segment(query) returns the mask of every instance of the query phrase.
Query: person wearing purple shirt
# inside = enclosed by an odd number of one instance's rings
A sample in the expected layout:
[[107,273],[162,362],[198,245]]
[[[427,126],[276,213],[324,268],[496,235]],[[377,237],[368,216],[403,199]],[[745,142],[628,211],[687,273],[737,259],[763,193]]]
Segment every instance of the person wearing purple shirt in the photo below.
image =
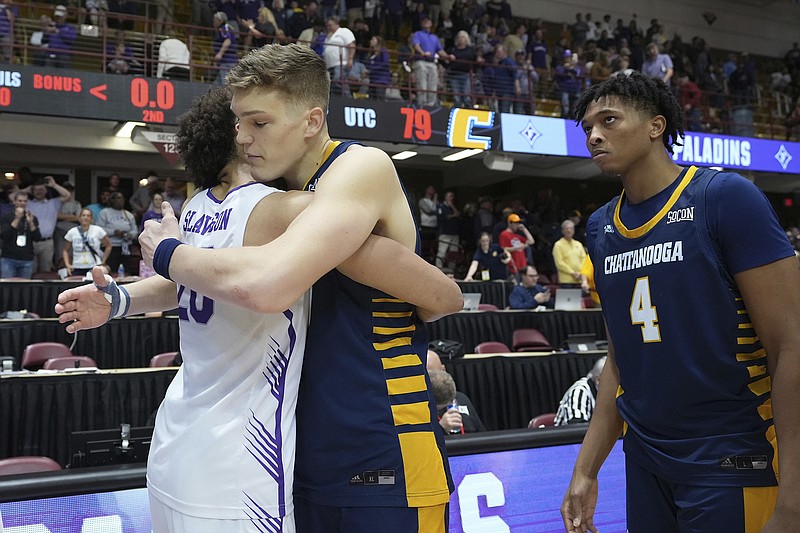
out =
[[222,11],[218,11],[213,18],[213,23],[215,30],[215,37],[212,45],[215,53],[213,61],[218,68],[218,73],[215,83],[219,85],[224,84],[225,77],[230,70],[238,61],[237,50],[237,34],[229,23],[226,13]]
[[54,11],[55,24],[48,27],[49,39],[49,57],[48,66],[60,68],[71,68],[71,52],[72,46],[77,36],[76,29],[71,25],[66,23],[67,9],[62,5],[57,5]]
[[9,1],[0,6],[0,63],[11,63],[13,58],[14,26],[14,21],[19,15],[19,8]]
[[495,46],[494,55],[494,59],[492,63],[484,67],[484,78],[483,76],[484,88],[488,95],[494,95],[498,101],[498,110],[502,113],[511,113],[512,100],[516,94],[516,90],[515,83],[517,71],[517,65],[515,61],[508,56],[508,52],[504,44],[499,44]]
[[581,92],[583,81],[583,73],[582,68],[578,63],[578,57],[569,50],[564,52],[564,62],[556,67],[554,77],[561,101],[561,114],[562,118],[572,118],[574,114],[575,105]]
[[660,54],[657,43],[649,43],[646,48],[646,58],[641,69],[642,73],[649,76],[659,78],[670,86],[670,81],[674,73],[673,64],[672,60],[668,54]]
[[432,24],[430,17],[424,16],[421,21],[421,30],[414,33],[412,39],[415,55],[415,61],[413,66],[416,77],[416,87],[418,91],[418,103],[423,106],[436,106],[439,75],[435,60],[436,56],[442,49],[438,36],[431,32]]
[[383,38],[379,36],[374,36],[370,39],[369,54],[367,60],[367,69],[369,73],[369,92],[370,98],[377,98],[384,99],[386,88],[389,84],[390,80],[389,55],[387,48],[385,47]]

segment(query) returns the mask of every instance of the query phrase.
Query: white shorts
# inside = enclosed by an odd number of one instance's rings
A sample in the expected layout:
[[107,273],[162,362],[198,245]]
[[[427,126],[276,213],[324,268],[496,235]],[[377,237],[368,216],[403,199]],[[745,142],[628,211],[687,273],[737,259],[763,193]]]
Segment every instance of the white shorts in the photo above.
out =
[[[150,494],[149,499],[153,533],[261,533],[265,531],[264,525],[248,520],[213,519],[197,517],[183,514],[166,505]],[[274,530],[283,533],[296,533],[293,512],[284,517],[282,529]],[[273,531],[273,529],[269,528],[265,530]]]

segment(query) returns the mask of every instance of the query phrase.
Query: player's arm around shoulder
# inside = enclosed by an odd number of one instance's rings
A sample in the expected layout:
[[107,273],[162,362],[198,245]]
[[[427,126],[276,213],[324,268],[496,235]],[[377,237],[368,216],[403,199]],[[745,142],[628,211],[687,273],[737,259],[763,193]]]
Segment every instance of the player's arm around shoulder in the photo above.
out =
[[747,270],[734,275],[754,327],[767,353],[768,368],[772,384],[772,405],[779,450],[780,487],[775,511],[771,519],[762,531],[772,533],[793,531],[800,522],[800,411],[796,407],[796,395],[800,387],[800,329],[797,324],[797,318],[800,314],[800,266],[796,257],[788,257],[765,265]]
[[462,294],[456,283],[413,252],[417,235],[408,203],[391,160],[384,151],[370,147],[353,147],[335,161],[320,182],[314,201],[323,198],[329,202],[340,202],[364,213],[373,233],[355,253],[337,268],[352,279],[414,304],[422,320],[431,321],[459,311],[463,306]]

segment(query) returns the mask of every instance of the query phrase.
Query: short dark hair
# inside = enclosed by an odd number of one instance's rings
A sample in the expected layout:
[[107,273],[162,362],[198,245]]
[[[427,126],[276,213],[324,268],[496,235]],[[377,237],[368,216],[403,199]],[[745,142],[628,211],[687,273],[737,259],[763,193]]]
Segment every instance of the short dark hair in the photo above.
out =
[[231,92],[227,87],[213,89],[195,99],[191,107],[178,118],[177,148],[184,161],[186,169],[198,187],[205,189],[219,185],[219,174],[227,165],[237,157],[235,124],[236,126],[236,117],[230,108]]
[[614,96],[618,98],[624,103],[652,116],[661,115],[666,118],[666,125],[662,140],[669,153],[673,154],[673,145],[681,146],[679,139],[684,137],[683,114],[677,100],[668,86],[661,79],[645,75],[634,70],[630,75],[617,75],[612,77],[600,84],[592,86],[581,95],[576,105],[575,116],[576,124],[580,124],[584,117],[590,103],[595,102],[604,97]]

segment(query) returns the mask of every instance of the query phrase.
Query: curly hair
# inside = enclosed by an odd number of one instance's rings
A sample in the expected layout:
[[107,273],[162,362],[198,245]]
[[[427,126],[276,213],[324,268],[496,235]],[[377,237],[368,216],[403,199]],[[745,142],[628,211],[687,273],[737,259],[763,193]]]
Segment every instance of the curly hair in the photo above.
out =
[[214,88],[207,93],[196,98],[190,108],[178,118],[177,149],[183,158],[186,170],[193,178],[195,185],[200,188],[211,188],[220,183],[219,174],[229,163],[237,158],[236,133],[235,129],[236,117],[230,108],[231,94],[229,88]]
[[675,97],[665,82],[658,78],[647,76],[634,70],[630,75],[615,75],[600,84],[592,86],[580,96],[575,109],[575,122],[579,125],[583,119],[590,103],[595,102],[604,97],[614,96],[624,103],[630,105],[636,109],[651,116],[663,115],[666,120],[666,125],[662,140],[668,152],[673,154],[673,145],[681,146],[680,138],[684,137],[683,114]]

